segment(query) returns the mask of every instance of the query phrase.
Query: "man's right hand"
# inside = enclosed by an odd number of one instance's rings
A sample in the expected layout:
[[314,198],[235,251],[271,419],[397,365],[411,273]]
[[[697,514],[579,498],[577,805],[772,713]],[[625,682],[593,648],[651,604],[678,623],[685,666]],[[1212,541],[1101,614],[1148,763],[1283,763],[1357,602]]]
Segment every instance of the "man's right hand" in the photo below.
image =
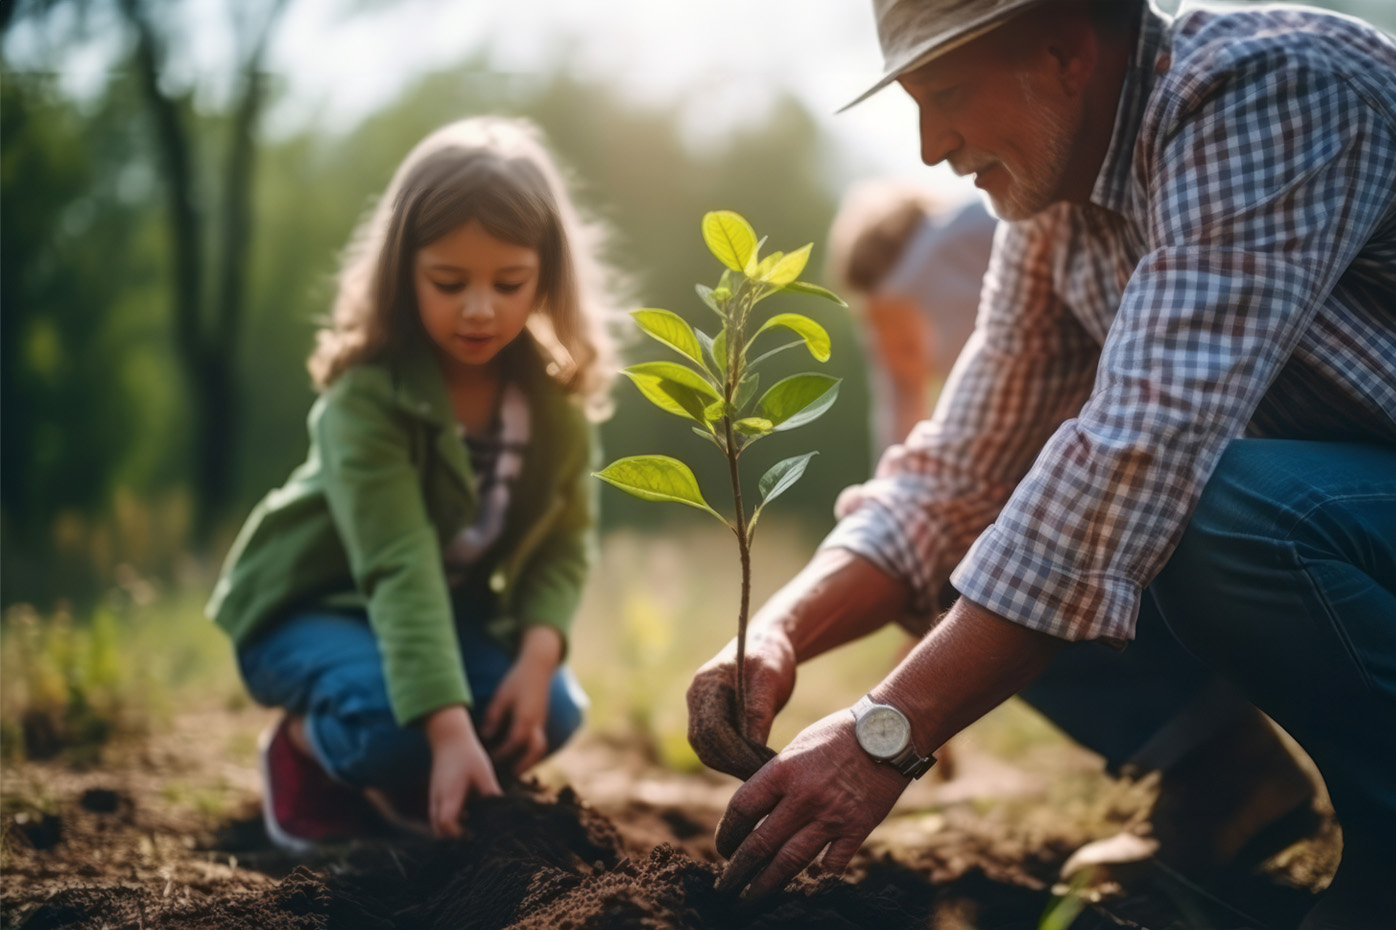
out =
[[797,664],[832,648],[862,636],[901,616],[908,600],[908,587],[849,550],[831,548],[818,551],[805,568],[766,602],[751,621],[745,658],[747,695],[743,733],[736,698],[736,646],[735,639],[698,671],[688,692],[689,740],[700,759],[709,767],[747,779],[776,754],[765,746],[776,714],[785,706],[794,688]]
[[[749,636],[745,655],[746,687],[745,721],[737,704],[737,673],[736,640],[732,640],[720,653],[698,670],[687,693],[689,716],[688,740],[701,760],[710,767],[746,780],[776,754],[765,746],[776,714],[783,708],[793,691],[796,675],[796,656],[788,638],[776,629],[764,628]],[[738,722],[745,722],[744,733]]]

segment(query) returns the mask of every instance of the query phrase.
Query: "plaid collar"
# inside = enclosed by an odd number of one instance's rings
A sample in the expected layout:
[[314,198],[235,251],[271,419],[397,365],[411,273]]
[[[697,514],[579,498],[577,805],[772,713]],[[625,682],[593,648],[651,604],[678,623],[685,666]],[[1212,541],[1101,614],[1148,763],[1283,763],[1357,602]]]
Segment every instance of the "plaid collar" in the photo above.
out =
[[1150,2],[1141,4],[1143,9],[1135,52],[1124,79],[1110,144],[1091,193],[1090,202],[1117,213],[1125,213],[1131,198],[1131,173],[1134,150],[1143,116],[1156,76],[1167,71],[1169,62],[1167,54],[1168,32],[1171,20]]

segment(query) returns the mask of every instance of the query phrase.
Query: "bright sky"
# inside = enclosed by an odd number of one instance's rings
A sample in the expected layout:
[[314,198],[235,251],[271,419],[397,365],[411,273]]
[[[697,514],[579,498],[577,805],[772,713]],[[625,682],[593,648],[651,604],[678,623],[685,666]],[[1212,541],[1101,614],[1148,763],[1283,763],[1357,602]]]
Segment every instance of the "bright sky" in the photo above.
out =
[[[269,115],[267,130],[278,135],[313,121],[332,129],[344,127],[393,100],[416,75],[453,66],[482,52],[496,71],[544,75],[559,67],[588,78],[599,77],[640,102],[679,106],[689,143],[700,147],[734,126],[761,119],[776,93],[795,93],[821,121],[834,141],[841,180],[887,173],[973,196],[973,187],[944,170],[920,165],[914,106],[897,87],[890,88],[846,114],[832,113],[880,77],[881,65],[869,0],[506,0],[292,0],[274,40],[267,66],[285,82],[283,103]],[[90,45],[76,49],[64,39],[68,34],[62,7],[47,31],[18,25],[7,39],[6,55],[12,66],[50,69],[60,61],[67,85],[79,95],[96,86],[113,61],[121,31],[109,12],[95,16]],[[185,21],[178,57],[205,76],[229,73],[229,9],[259,10],[265,0],[182,0],[172,6]],[[205,78],[200,93],[216,95],[223,90]]]
[[[453,66],[482,51],[496,71],[545,75],[559,66],[586,77],[600,77],[642,102],[679,106],[690,143],[701,146],[728,128],[760,119],[776,93],[789,90],[803,100],[833,138],[842,181],[886,173],[971,197],[974,189],[944,168],[929,169],[919,163],[915,105],[894,85],[841,116],[832,112],[877,80],[882,69],[869,0],[382,0],[292,0],[274,40],[268,65],[285,81],[285,101],[268,119],[271,133],[291,131],[313,121],[330,128],[343,127],[394,99],[417,74]],[[173,6],[187,17],[187,39],[179,44],[185,59],[207,73],[227,73],[229,9],[256,10],[266,0],[182,0]],[[111,64],[116,30],[97,23],[93,47],[76,54],[62,46],[70,85],[80,90]],[[21,26],[11,31],[6,51],[12,65],[51,68],[56,40]],[[1346,0],[1349,9],[1370,15],[1393,0]]]
[[332,124],[351,119],[391,99],[413,74],[453,64],[481,50],[499,71],[542,74],[561,64],[583,76],[603,78],[643,103],[682,101],[684,123],[693,144],[702,145],[706,134],[761,118],[776,91],[794,92],[820,118],[841,147],[847,176],[890,173],[973,191],[942,169],[932,171],[919,163],[914,107],[897,87],[836,118],[833,112],[880,77],[881,65],[869,0],[703,0],[694,3],[671,0],[510,0],[504,3],[451,0],[408,0],[348,16],[344,12],[354,0],[295,0],[274,48],[273,62],[290,77],[296,105],[275,116],[294,125],[316,110]]

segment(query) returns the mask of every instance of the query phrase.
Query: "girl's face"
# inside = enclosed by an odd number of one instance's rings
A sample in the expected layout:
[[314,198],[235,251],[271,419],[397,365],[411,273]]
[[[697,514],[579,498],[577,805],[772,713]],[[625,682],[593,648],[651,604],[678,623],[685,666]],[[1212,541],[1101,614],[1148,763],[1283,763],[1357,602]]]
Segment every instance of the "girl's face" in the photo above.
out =
[[477,220],[472,220],[417,251],[414,262],[414,283],[419,315],[424,328],[446,363],[469,370],[487,365],[520,334],[536,304],[540,260],[536,250],[491,236]]

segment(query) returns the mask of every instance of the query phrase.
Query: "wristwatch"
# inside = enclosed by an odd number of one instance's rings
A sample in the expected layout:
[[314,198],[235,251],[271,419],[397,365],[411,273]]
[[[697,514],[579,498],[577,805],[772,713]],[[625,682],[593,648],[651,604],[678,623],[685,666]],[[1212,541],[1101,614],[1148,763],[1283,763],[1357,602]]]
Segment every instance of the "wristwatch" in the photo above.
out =
[[855,722],[855,736],[860,746],[878,763],[889,765],[905,777],[916,779],[925,774],[937,762],[934,756],[920,756],[912,744],[910,723],[903,713],[891,705],[876,703],[866,694],[851,709]]

